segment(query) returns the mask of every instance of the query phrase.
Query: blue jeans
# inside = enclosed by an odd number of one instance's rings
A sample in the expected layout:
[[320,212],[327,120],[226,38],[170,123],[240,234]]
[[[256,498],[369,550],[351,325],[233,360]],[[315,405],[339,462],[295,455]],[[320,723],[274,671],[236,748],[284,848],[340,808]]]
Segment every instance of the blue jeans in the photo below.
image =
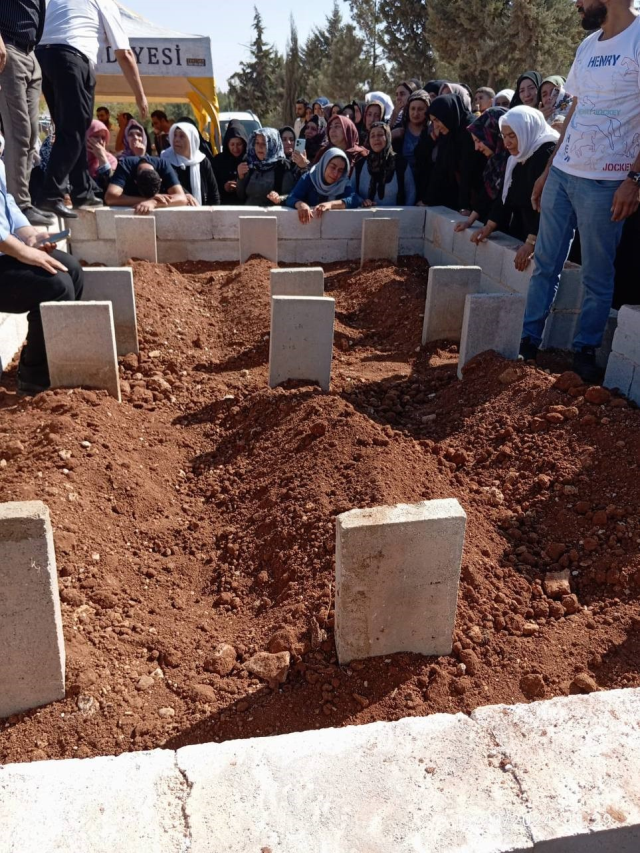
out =
[[577,228],[580,234],[582,255],[582,280],[585,293],[576,336],[573,343],[574,350],[580,350],[586,346],[600,347],[613,299],[616,254],[624,222],[611,222],[611,210],[614,194],[622,182],[573,177],[552,166],[543,192],[540,225],[535,251],[535,265],[529,288],[522,337],[529,337],[534,344],[540,345],[546,320],[558,288],[561,274]]

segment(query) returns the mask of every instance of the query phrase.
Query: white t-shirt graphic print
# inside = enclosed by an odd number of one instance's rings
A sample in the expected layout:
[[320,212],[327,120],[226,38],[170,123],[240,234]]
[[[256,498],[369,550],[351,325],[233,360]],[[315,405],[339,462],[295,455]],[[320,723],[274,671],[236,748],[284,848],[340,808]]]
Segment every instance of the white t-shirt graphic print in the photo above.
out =
[[587,37],[579,47],[566,84],[566,92],[578,98],[578,104],[562,145],[554,160],[554,166],[568,174],[589,179],[622,181],[640,151],[640,16],[633,23],[617,36],[607,40],[600,40],[601,30]]

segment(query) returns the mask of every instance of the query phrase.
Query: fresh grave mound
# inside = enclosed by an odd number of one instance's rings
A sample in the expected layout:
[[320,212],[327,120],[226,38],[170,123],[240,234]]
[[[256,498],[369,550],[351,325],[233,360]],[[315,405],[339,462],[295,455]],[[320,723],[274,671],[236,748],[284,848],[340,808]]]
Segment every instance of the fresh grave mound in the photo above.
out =
[[[419,350],[427,270],[421,259],[403,259],[398,266],[338,264],[327,267],[327,293],[336,299],[337,329],[331,394],[300,384],[268,390],[269,263],[259,260],[243,265],[182,264],[175,267],[136,264],[135,277],[142,342],[140,356],[122,359],[123,403],[92,391],[51,391],[30,401],[15,398],[10,370],[0,400],[0,500],[43,499],[50,507],[54,523],[68,664],[67,699],[5,721],[0,737],[0,759],[4,762],[93,755],[472,709],[482,704],[523,701],[576,691],[640,685],[639,559],[640,453],[639,413],[607,393],[487,354],[471,364],[462,383],[455,378],[456,347],[445,343]],[[338,666],[333,639],[335,516],[347,509],[445,497],[457,497],[469,516],[453,656],[436,659],[404,654]],[[547,573],[569,571],[552,586]]]

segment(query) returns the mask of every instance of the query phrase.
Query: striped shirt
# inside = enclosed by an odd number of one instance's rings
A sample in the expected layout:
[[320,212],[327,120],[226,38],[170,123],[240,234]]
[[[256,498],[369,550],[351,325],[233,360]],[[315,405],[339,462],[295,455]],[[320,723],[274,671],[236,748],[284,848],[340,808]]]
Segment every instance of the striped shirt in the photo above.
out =
[[5,41],[25,49],[33,48],[40,40],[44,25],[46,4],[44,0],[0,0],[0,34]]

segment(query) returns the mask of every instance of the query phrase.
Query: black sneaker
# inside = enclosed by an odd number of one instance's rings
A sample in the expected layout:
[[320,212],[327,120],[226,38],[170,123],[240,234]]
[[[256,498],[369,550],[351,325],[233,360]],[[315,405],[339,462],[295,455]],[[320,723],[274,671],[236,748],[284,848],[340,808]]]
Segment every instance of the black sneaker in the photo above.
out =
[[575,352],[573,358],[573,371],[579,375],[585,383],[591,385],[599,383],[603,375],[603,371],[597,366],[596,359],[596,348],[591,346],[585,346],[580,350]]
[[539,350],[539,346],[533,343],[530,337],[524,337],[521,342],[519,354],[519,360],[526,361],[536,361]]
[[73,199],[73,207],[77,209],[77,208],[88,207],[99,207],[103,206],[103,201],[99,198],[93,194],[84,199]]
[[32,205],[29,205],[22,208],[22,212],[32,226],[48,226],[53,224],[54,220],[53,215],[39,210]]
[[34,367],[26,365],[21,359],[18,365],[17,376],[16,381],[18,394],[22,396],[32,396],[43,392],[49,389],[50,383],[48,372],[46,365],[42,366]]

